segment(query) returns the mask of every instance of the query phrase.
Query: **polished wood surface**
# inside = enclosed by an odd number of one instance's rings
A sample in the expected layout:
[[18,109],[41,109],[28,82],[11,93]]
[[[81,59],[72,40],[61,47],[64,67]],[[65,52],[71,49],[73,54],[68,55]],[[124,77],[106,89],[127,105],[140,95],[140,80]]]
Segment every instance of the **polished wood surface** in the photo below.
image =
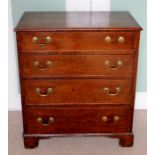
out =
[[25,12],[23,16],[15,29],[17,31],[45,31],[49,30],[52,31],[52,30],[56,31],[73,30],[75,31],[80,29],[89,31],[89,30],[93,29],[98,30],[113,30],[117,29],[124,30],[124,29],[131,30],[141,30],[141,28],[130,14],[129,12]]
[[[60,55],[62,56],[56,55],[47,55],[43,54],[45,55],[22,55],[21,57],[22,61],[23,75],[24,78],[49,77],[101,77],[123,77],[128,78],[132,76],[132,70],[133,64],[132,62],[134,58],[133,57],[134,55],[129,54],[125,55],[121,55],[121,54],[117,55],[113,54],[111,55],[107,54],[101,55],[89,55]],[[118,62],[122,62],[121,66]],[[49,65],[48,62],[52,62]],[[107,65],[106,62],[110,62]]]
[[[23,52],[40,51],[45,50],[52,51],[50,52],[57,50],[62,51],[75,50],[73,51],[88,50],[94,51],[99,50],[116,50],[114,49],[121,50],[135,50],[135,37],[136,33],[134,32],[126,32],[122,31],[124,32],[88,32],[90,33],[84,32],[69,32],[71,33],[65,32],[18,32],[17,35],[17,39],[20,43],[18,45],[19,51]],[[46,36],[50,36],[52,39],[51,43],[46,42]],[[124,41],[123,43],[119,43],[119,37],[124,37]],[[37,37],[38,39],[38,43],[34,43],[33,41],[33,37]],[[111,42],[107,43],[105,39],[107,38],[105,37],[111,37]]]
[[[81,108],[83,107],[71,107],[63,108],[65,107],[57,108],[28,108],[26,111],[26,116],[27,124],[33,124],[33,126],[29,125],[27,125],[25,131],[29,134],[38,134],[67,133],[114,133],[129,132],[129,127],[130,129],[128,122],[130,121],[131,117],[130,112],[129,114],[130,108],[127,106],[122,106],[118,107],[114,106],[104,106],[99,108],[93,107]],[[51,116],[54,120],[54,122],[50,123],[48,121]],[[38,118],[42,118],[43,122],[41,123],[37,121]],[[107,117],[108,120],[105,122],[103,121],[103,117]],[[119,117],[119,121],[114,119],[116,116]]]
[[[112,80],[108,79],[77,79],[70,79],[54,80],[50,79],[52,80],[25,80],[24,83],[24,88],[26,97],[24,102],[28,105],[48,105],[53,104],[57,105],[62,104],[78,105],[81,104],[81,106],[87,104],[93,104],[98,103],[107,104],[111,103],[116,104],[125,104],[130,103],[131,95],[130,96],[131,88],[131,80],[113,79]],[[49,93],[48,92],[49,87],[53,89],[53,92]],[[37,88],[41,89],[39,93],[36,92],[36,88]],[[104,88],[109,88],[109,93],[108,91],[104,91]],[[117,91],[117,87],[119,87],[121,91],[117,92]],[[47,96],[42,96],[45,95]]]
[[[107,136],[113,138],[118,138],[121,146],[132,146],[134,138],[132,131],[132,125],[133,119],[136,84],[140,31],[142,29],[128,12],[39,12],[25,12],[15,29],[17,38],[17,43],[19,66],[20,83],[22,100],[23,122],[23,134],[24,144],[26,148],[32,148],[37,147],[39,143],[39,139],[49,138],[55,136],[66,136],[71,134],[90,135],[98,135]],[[80,20],[82,16],[84,20]]]

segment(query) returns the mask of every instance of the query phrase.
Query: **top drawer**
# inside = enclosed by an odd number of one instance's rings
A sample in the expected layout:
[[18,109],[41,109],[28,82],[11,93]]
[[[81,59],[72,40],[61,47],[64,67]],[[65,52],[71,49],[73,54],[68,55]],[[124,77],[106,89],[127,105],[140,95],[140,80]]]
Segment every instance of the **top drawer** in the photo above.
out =
[[59,51],[70,50],[78,51],[81,50],[95,50],[93,51],[102,50],[134,50],[135,48],[135,37],[136,33],[134,32],[125,32],[119,31],[121,32],[18,32],[17,35],[18,47],[19,51],[25,52],[36,51],[41,51],[45,50],[52,51],[61,50]]

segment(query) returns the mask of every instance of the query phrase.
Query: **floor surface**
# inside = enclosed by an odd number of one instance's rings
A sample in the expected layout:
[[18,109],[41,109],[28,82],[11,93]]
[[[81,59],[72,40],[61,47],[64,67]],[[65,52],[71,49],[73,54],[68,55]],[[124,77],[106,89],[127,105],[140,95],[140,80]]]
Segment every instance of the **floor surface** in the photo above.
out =
[[133,130],[135,135],[134,147],[125,148],[119,147],[117,139],[112,139],[104,137],[82,137],[54,138],[44,140],[40,140],[39,147],[34,149],[25,149],[23,145],[22,134],[22,119],[21,112],[9,112],[9,155],[146,155],[146,140],[147,142],[146,133],[146,110],[136,110],[135,113]]

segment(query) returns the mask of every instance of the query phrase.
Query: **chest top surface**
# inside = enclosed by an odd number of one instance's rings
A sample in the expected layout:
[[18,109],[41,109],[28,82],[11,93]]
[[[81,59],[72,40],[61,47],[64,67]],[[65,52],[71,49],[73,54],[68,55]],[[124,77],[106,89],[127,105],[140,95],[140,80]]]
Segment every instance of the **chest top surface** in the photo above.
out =
[[135,20],[130,14],[129,12],[25,12],[21,18],[15,29],[15,31],[43,31],[68,30],[85,30],[89,29],[96,30],[112,30],[110,29],[116,30],[120,30],[124,29],[131,30],[141,30],[141,28]]

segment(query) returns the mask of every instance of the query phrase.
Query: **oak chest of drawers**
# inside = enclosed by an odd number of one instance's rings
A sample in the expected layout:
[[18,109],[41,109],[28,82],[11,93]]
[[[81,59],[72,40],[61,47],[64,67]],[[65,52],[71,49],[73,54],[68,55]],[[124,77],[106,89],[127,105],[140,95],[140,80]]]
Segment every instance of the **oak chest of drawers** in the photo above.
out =
[[119,139],[121,146],[132,146],[133,142],[133,136],[132,127],[134,107],[136,81],[139,41],[141,28],[128,12],[56,12],[25,12],[15,29],[17,38],[17,42],[19,67],[23,116],[23,123],[24,131],[23,135],[25,147],[30,148],[37,147],[39,139],[55,136],[84,135],[97,136],[105,136]]

